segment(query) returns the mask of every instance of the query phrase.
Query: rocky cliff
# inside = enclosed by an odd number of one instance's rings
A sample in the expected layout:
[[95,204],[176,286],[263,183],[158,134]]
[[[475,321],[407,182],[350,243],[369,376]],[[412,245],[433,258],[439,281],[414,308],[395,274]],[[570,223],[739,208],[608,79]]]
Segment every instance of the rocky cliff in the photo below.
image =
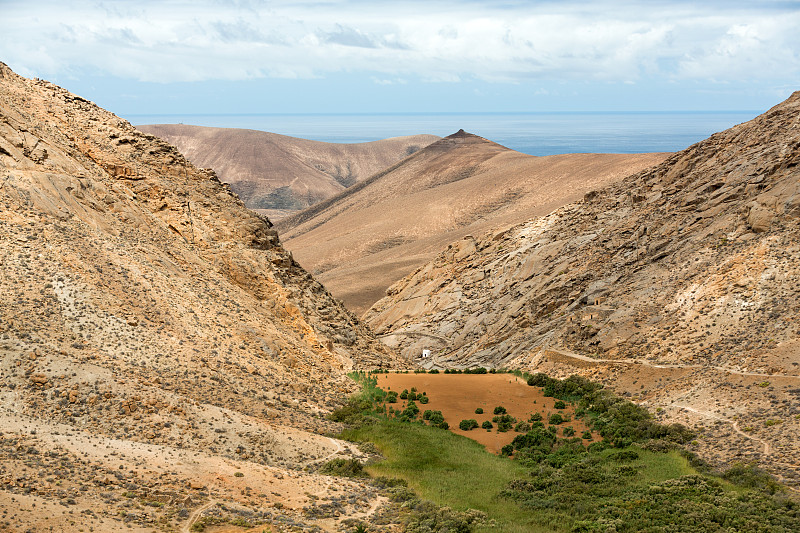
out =
[[707,423],[719,423],[731,432],[727,444],[766,462],[783,461],[798,467],[800,341],[800,92],[753,120],[720,133],[614,185],[585,194],[582,200],[539,218],[481,236],[464,238],[388,290],[388,295],[367,312],[364,319],[391,345],[414,357],[424,348],[432,348],[438,365],[519,366],[565,374],[577,370],[616,379],[621,391],[678,413],[699,412]]
[[[309,502],[307,492],[326,491],[331,484],[310,476],[281,474],[344,450],[344,445],[314,433],[330,428],[322,415],[341,402],[352,388],[344,374],[355,367],[402,364],[283,249],[269,220],[249,210],[213,173],[193,167],[175,148],[76,95],[47,82],[22,78],[0,63],[0,311],[0,509],[0,530],[41,530],[57,525],[65,530],[93,526],[106,531],[188,518],[187,510],[209,499],[248,505],[250,489],[263,493],[259,505],[276,502],[298,512]],[[136,501],[161,502],[144,512]],[[241,482],[233,473],[244,467],[249,478]],[[138,498],[119,503],[123,491]],[[67,514],[84,515],[77,525]]]

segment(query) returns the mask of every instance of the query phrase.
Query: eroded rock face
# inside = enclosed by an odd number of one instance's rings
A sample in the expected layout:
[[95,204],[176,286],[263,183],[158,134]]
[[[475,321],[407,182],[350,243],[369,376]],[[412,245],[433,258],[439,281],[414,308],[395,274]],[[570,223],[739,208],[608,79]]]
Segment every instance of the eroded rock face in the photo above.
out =
[[[754,120],[717,134],[669,158],[665,163],[585,196],[584,200],[523,224],[454,243],[438,257],[389,289],[387,296],[368,311],[364,318],[387,343],[409,356],[418,356],[423,348],[434,348],[433,361],[441,365],[546,366],[557,372],[558,364],[551,365],[554,350],[590,358],[569,368],[595,372],[593,360],[648,361],[652,364],[690,366],[698,370],[720,368],[744,374],[789,376],[800,376],[800,297],[800,219],[797,207],[800,189],[800,92]],[[798,432],[798,407],[790,377],[778,392],[738,390],[711,411],[751,417],[755,431],[773,431],[777,443],[798,442],[781,431]],[[713,399],[720,375],[702,374],[668,390],[649,384],[645,399],[666,404],[679,401],[697,386],[697,393]],[[787,422],[781,430],[765,429],[763,419],[770,410]],[[783,451],[800,458],[800,451],[792,444]]]
[[[209,482],[219,464],[258,464],[260,469],[301,467],[342,448],[331,440],[305,431],[324,431],[329,425],[322,416],[346,398],[352,387],[344,373],[354,368],[403,364],[284,251],[268,219],[249,211],[213,173],[193,167],[176,149],[89,102],[47,82],[22,79],[0,63],[0,294],[0,432],[1,478],[18,474],[25,464],[6,444],[20,439],[83,464],[81,472],[115,468],[104,463],[114,450],[124,447],[126,468],[139,465],[141,477],[188,489],[190,476],[209,477],[202,483],[223,496],[230,487],[224,480]],[[85,443],[55,437],[73,430],[87,431]],[[202,467],[192,468],[192,451],[203,454]],[[106,451],[79,460],[84,447]],[[0,508],[7,504],[9,493],[0,485]],[[44,480],[53,473],[43,462],[39,477]],[[168,455],[186,459],[173,470]],[[48,498],[53,495],[38,481],[33,486]],[[94,489],[75,500],[96,498]],[[89,483],[78,477],[70,483]]]

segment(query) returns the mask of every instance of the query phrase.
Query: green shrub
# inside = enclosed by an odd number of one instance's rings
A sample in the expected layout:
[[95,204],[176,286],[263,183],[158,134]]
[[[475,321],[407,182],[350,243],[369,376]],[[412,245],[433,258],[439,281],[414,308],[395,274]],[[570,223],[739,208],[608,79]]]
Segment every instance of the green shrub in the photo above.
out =
[[489,430],[493,428],[493,426],[492,422],[487,420],[488,421],[484,421],[481,426],[484,430],[485,429]]
[[542,420],[543,418],[541,414],[537,412],[530,415],[529,420],[529,422],[538,422]]
[[573,427],[565,427],[562,431],[564,437],[571,437],[575,435],[575,431]]
[[479,407],[475,409],[475,414],[483,414],[484,412],[483,408]]
[[566,407],[566,403],[562,400],[557,400],[554,404],[554,408],[557,409],[565,409]]
[[493,411],[494,415],[501,415],[506,413],[507,411],[505,407],[501,406],[496,406]]
[[548,422],[552,425],[558,425],[564,422],[565,421],[563,417],[558,413],[555,413],[550,415]]
[[469,431],[480,426],[475,419],[463,419],[459,424],[459,428],[464,431]]
[[503,415],[494,416],[492,420],[494,422],[497,424],[497,432],[506,432],[512,429],[513,425],[517,420],[511,416],[507,414],[501,414]]
[[428,404],[429,402],[429,398],[425,395],[421,396],[420,396],[417,398],[420,403],[423,404]]
[[584,431],[582,435],[582,438],[588,440],[592,439],[592,437],[591,432],[587,430],[588,431]]
[[397,403],[398,399],[398,393],[395,391],[388,391],[386,395],[386,403]]
[[515,427],[514,426],[514,431],[521,433],[524,433],[530,431],[531,427],[531,426],[528,422],[522,421],[518,423],[517,423]]
[[322,466],[319,471],[321,474],[345,477],[369,477],[367,473],[363,470],[363,466],[358,460],[350,459],[337,458],[329,461]]

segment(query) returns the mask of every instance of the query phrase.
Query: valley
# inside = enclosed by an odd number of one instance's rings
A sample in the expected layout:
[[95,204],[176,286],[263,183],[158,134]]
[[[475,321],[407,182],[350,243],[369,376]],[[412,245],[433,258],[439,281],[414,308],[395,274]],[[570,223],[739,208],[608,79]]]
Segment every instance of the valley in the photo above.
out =
[[[756,118],[674,154],[576,154],[530,157],[463,130],[444,138],[423,135],[356,145],[334,146],[256,132],[160,126],[147,132],[48,81],[22,78],[0,62],[0,291],[0,528],[4,531],[355,531],[443,531],[457,524],[461,531],[654,531],[687,512],[712,529],[792,531],[800,519],[800,365],[797,316],[800,129],[800,92]],[[181,140],[196,160],[159,137]],[[278,203],[259,203],[284,186]]]

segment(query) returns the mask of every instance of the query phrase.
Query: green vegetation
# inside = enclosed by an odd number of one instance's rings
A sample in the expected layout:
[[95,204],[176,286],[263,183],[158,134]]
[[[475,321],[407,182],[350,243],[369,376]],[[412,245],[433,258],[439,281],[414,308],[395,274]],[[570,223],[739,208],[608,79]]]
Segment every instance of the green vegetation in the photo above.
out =
[[464,431],[469,431],[480,426],[475,419],[463,419],[459,424],[459,428]]
[[[351,421],[342,436],[350,440],[373,442],[387,459],[365,467],[370,474],[406,480],[408,487],[388,487],[391,501],[400,502],[408,512],[404,527],[413,533],[488,531],[624,532],[747,531],[780,533],[800,530],[800,505],[788,498],[773,478],[751,466],[741,465],[713,475],[708,466],[681,446],[695,438],[692,432],[679,425],[664,426],[654,421],[646,410],[611,394],[599,385],[575,376],[562,381],[539,375],[527,377],[530,385],[543,387],[545,394],[576,405],[575,418],[581,418],[591,430],[577,437],[572,426],[559,430],[555,423],[546,427],[539,416],[516,426],[521,432],[496,456],[486,453],[481,445],[433,426],[444,420],[439,411],[425,410],[420,421],[392,408],[386,417],[385,394],[367,377],[361,379],[365,389],[331,417]],[[500,408],[492,421],[510,428],[513,418]],[[470,419],[461,422],[472,428],[478,427],[477,421]],[[362,406],[361,419],[352,410]],[[481,426],[491,430],[491,421]],[[589,443],[599,435],[603,440]]]
[[475,414],[483,414],[484,412],[483,408],[479,407],[475,409]]
[[335,458],[329,461],[322,466],[319,471],[321,474],[348,477],[365,477],[368,475],[364,471],[363,466],[359,461],[352,459]]

